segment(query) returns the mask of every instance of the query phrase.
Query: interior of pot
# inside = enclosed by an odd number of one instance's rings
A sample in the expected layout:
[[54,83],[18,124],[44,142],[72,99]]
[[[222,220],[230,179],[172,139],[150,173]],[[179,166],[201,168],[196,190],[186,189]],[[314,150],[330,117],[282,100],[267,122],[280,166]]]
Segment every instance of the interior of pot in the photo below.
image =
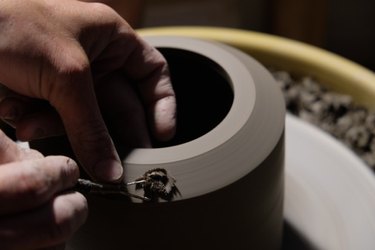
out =
[[169,65],[172,82],[176,94],[177,108],[177,128],[175,137],[170,141],[164,143],[153,140],[153,147],[163,147],[176,145],[191,141],[209,132],[223,120],[229,111],[233,102],[233,93],[229,78],[223,69],[217,64],[211,60],[201,55],[191,52],[185,50],[161,48],[160,50],[167,60]]
[[209,27],[198,27],[194,26],[188,27],[175,27],[161,27],[138,30],[138,33],[144,36],[164,35],[167,36],[181,36],[194,38],[205,39],[227,44],[239,49],[251,55],[265,65],[267,65],[284,70],[302,75],[309,75],[315,78],[326,87],[338,92],[351,95],[357,103],[363,105],[375,111],[375,73],[359,65],[340,56],[310,45],[284,38],[252,31],[227,28]]

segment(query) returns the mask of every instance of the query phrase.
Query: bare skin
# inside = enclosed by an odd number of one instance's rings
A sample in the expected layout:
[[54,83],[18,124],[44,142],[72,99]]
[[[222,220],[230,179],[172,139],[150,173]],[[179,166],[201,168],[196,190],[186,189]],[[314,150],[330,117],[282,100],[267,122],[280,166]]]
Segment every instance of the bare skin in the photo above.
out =
[[[125,96],[114,97],[119,106],[124,102],[124,110],[129,109],[133,116],[143,116],[133,110],[145,110],[147,122],[158,139],[168,139],[174,134],[175,118],[175,101],[166,63],[163,57],[154,49],[141,40],[125,21],[112,10],[104,5],[96,3],[86,3],[70,0],[32,0],[27,2],[20,0],[0,0],[1,17],[0,70],[0,82],[15,92],[24,96],[48,101],[52,108],[56,110],[59,116],[49,110],[33,110],[32,100],[3,99],[0,105],[0,117],[12,121],[17,130],[18,137],[22,140],[27,140],[44,137],[56,133],[62,133],[61,128],[65,129],[76,155],[89,174],[94,178],[106,181],[116,181],[122,178],[122,169],[112,142],[102,118],[97,98],[105,101],[109,96],[98,90],[106,89],[111,93],[116,93],[121,88],[129,91],[123,91]],[[138,98],[133,89],[137,89],[141,97],[137,104],[130,108],[128,99]],[[144,120],[138,117],[123,123]],[[57,117],[61,117],[64,127],[60,126]],[[113,107],[106,107],[104,103],[102,109],[109,110]],[[147,134],[146,130],[139,134]],[[127,130],[124,124],[123,131]],[[22,74],[18,71],[22,69]]]
[[[106,182],[120,181],[123,177],[123,170],[102,115],[106,116],[106,121],[111,124],[122,143],[131,146],[150,147],[149,130],[159,140],[167,140],[173,136],[175,129],[175,98],[168,72],[166,61],[157,51],[144,42],[120,16],[106,5],[72,0],[0,0],[0,81],[4,87],[0,89],[0,117],[15,127],[18,139],[27,140],[47,137],[66,133],[79,162],[93,179]],[[18,148],[2,133],[0,137],[0,205],[0,240],[2,249],[35,249],[57,245],[64,242],[85,220],[87,209],[85,198],[79,194],[63,192],[74,185],[79,175],[76,162],[63,156],[45,157],[33,150],[26,154]]]
[[87,216],[87,203],[84,197],[80,194],[76,192],[62,192],[65,190],[73,187],[79,175],[79,170],[77,164],[72,160],[66,157],[58,156],[43,157],[40,153],[34,150],[22,149],[0,131],[0,200],[1,204],[0,209],[0,235],[1,249],[36,249],[53,246],[59,244],[72,235],[85,220]]
[[[109,6],[119,13],[132,27],[138,27],[140,24],[142,16],[145,3],[144,4],[145,0],[102,0],[98,2],[101,2],[106,4]],[[91,0],[83,0],[86,2],[97,2],[99,1]]]

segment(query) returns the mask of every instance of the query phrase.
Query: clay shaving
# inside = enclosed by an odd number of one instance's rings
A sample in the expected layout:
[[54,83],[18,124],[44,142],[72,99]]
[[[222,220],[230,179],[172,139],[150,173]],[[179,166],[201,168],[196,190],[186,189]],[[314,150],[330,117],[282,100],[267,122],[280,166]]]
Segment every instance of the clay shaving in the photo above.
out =
[[161,199],[167,201],[172,201],[176,195],[180,195],[180,193],[176,185],[175,186],[176,181],[173,177],[169,175],[165,169],[161,168],[156,168],[148,171],[141,177],[135,181],[140,181],[144,180],[145,182],[136,185],[136,189],[144,189],[144,196],[150,199],[151,202],[157,202]]
[[369,110],[364,107],[355,104],[350,96],[329,91],[311,77],[294,78],[290,73],[283,71],[272,71],[273,75],[278,83],[281,87],[285,98],[287,110],[291,113],[306,121],[315,125],[327,132],[345,144],[358,155],[362,158],[365,163],[375,170],[375,112]]

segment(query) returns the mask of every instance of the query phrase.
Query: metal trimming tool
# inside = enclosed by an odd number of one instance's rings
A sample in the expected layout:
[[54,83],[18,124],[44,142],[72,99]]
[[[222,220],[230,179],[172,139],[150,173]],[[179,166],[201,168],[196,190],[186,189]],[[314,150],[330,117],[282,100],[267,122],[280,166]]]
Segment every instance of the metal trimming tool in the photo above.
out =
[[76,182],[75,190],[83,193],[98,194],[103,195],[114,194],[118,194],[123,195],[134,198],[143,200],[144,201],[149,201],[151,200],[147,197],[138,195],[130,193],[127,191],[127,187],[133,185],[137,185],[141,184],[145,182],[144,180],[139,180],[131,182],[118,184],[97,183],[86,179],[78,179],[77,184]]

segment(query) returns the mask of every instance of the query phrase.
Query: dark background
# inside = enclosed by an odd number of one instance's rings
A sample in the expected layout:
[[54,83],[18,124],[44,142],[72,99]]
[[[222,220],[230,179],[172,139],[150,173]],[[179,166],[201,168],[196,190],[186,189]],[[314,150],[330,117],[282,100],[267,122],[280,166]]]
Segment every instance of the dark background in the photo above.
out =
[[219,26],[239,28],[279,35],[312,44],[341,55],[370,69],[375,71],[375,0],[369,0],[183,0],[146,0],[146,7],[142,23],[142,27],[174,25],[202,25]]

